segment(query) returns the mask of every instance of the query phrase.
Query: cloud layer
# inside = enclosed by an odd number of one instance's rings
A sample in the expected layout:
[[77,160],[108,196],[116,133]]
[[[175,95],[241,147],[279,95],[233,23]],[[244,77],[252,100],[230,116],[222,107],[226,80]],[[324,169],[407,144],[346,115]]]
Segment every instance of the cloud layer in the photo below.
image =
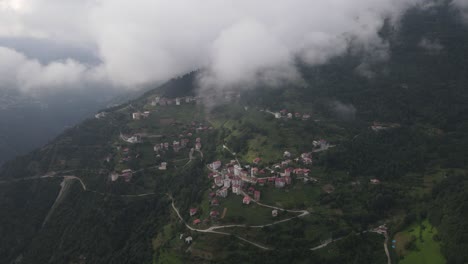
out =
[[[346,51],[351,45],[367,51],[375,51],[381,57],[386,45],[377,34],[387,17],[395,22],[406,9],[424,2],[424,0],[333,0],[321,1],[299,0],[278,0],[273,2],[265,0],[131,0],[0,0],[0,37],[20,37],[39,38],[86,49],[100,60],[100,64],[91,66],[81,61],[67,58],[54,62],[42,63],[31,56],[27,57],[10,48],[0,48],[0,81],[26,91],[39,88],[77,86],[82,81],[91,82],[106,82],[114,86],[134,87],[142,84],[163,81],[175,76],[197,69],[205,69],[200,81],[203,86],[218,88],[237,86],[250,86],[259,82],[274,83],[299,78],[295,66],[297,59],[309,64],[319,64]],[[454,4],[467,8],[467,0],[456,0]]]

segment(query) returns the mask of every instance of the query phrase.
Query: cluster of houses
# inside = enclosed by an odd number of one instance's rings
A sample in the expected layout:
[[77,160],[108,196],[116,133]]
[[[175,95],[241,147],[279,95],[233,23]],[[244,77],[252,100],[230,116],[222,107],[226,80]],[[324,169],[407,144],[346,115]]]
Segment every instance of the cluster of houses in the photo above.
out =
[[199,102],[199,98],[191,96],[174,98],[174,99],[157,96],[156,97],[152,99],[150,103],[152,107],[153,106],[159,106],[176,105],[178,106],[184,103],[190,103],[194,102],[197,103]]
[[142,119],[147,118],[150,116],[150,112],[148,111],[141,112],[139,111],[137,112],[132,113],[132,119],[134,120],[138,120]]
[[[153,150],[159,155],[162,153],[171,149],[175,152],[179,152],[182,149],[187,147],[190,142],[190,140],[185,138],[183,138],[179,140],[175,140],[171,143],[167,142],[162,143],[158,143],[154,145]],[[195,139],[194,148],[196,150],[201,150],[202,146],[201,139],[199,137]]]
[[186,147],[190,141],[189,139],[184,138],[180,140],[175,140],[171,143],[167,142],[162,143],[158,143],[154,145],[153,150],[158,154],[164,151],[171,149],[175,152],[179,152],[182,149]]
[[[194,218],[193,222],[193,225],[198,225],[203,223],[204,224],[208,224],[210,220],[209,218],[204,219],[203,221],[199,218],[197,217],[199,213],[198,210],[198,208],[190,208],[189,211],[190,217]],[[212,209],[210,212],[209,217],[213,220],[217,219],[218,218],[220,214],[218,210]],[[219,205],[219,201],[216,199],[212,199],[211,204],[214,207]]]
[[[215,191],[211,194],[210,198],[220,197],[224,198],[228,196],[230,192],[237,195],[244,195],[243,204],[249,204],[253,201],[260,201],[261,193],[255,186],[263,186],[270,185],[280,189],[285,187],[291,184],[293,176],[297,179],[302,179],[306,182],[310,181],[317,182],[318,180],[309,176],[311,170],[307,168],[292,168],[291,152],[285,151],[284,154],[285,159],[279,163],[272,165],[273,169],[266,167],[260,169],[261,158],[256,158],[252,161],[252,165],[241,166],[236,160],[232,160],[223,166],[222,161],[215,161],[208,165],[211,172],[208,176],[214,182],[212,187]],[[312,153],[302,153],[295,161],[299,164],[308,165],[312,164]]]
[[283,109],[283,110],[274,113],[275,118],[278,119],[296,119],[306,121],[310,119],[311,117],[311,115],[306,113],[293,112],[289,112],[287,109]]
[[[292,168],[291,152],[285,151],[283,155],[285,159],[279,163],[273,165],[274,170],[267,167],[261,168],[261,158],[256,158],[252,161],[251,165],[241,166],[236,160],[232,160],[228,163],[224,164],[218,160],[207,165],[211,172],[207,176],[213,181],[212,190],[209,194],[209,202],[211,207],[209,218],[202,220],[197,218],[198,208],[190,208],[189,213],[193,220],[193,225],[205,224],[220,217],[220,212],[216,209],[220,204],[220,199],[225,198],[231,193],[243,196],[242,203],[248,205],[254,202],[259,202],[261,198],[261,192],[257,187],[270,185],[280,189],[292,184],[292,178],[299,179],[306,181],[319,181],[309,176],[311,170],[307,168]],[[298,164],[307,165],[312,164],[312,153],[303,153],[295,160]],[[278,210],[272,210],[272,217],[278,216]]]

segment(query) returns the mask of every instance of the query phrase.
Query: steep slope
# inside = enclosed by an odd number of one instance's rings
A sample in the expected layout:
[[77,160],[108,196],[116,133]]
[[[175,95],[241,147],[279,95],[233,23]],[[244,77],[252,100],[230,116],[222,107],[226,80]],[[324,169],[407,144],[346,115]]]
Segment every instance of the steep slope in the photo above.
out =
[[[193,97],[196,86],[196,72],[173,80],[129,103],[105,110],[102,118],[88,120],[68,130],[46,146],[6,164],[0,169],[1,187],[8,191],[2,197],[1,210],[2,228],[0,260],[4,263],[70,263],[178,263],[215,261],[225,263],[283,263],[289,261],[300,263],[382,263],[389,257],[395,262],[409,254],[411,250],[401,255],[388,244],[391,255],[387,257],[382,244],[399,231],[428,219],[440,232],[434,241],[442,244],[442,253],[450,263],[464,263],[468,259],[460,250],[463,246],[466,226],[458,223],[464,222],[463,200],[466,196],[466,175],[468,154],[467,91],[468,78],[468,30],[451,9],[443,5],[428,11],[413,10],[407,13],[399,29],[383,28],[382,35],[389,40],[390,58],[383,62],[367,62],[372,75],[362,76],[362,54],[351,52],[323,66],[302,68],[306,84],[291,84],[278,90],[265,87],[222,95],[222,104],[206,110],[201,103],[202,99],[219,100],[211,96]],[[288,167],[308,170],[309,176],[293,172],[292,183],[283,188],[280,183],[246,184],[242,195],[212,198],[210,194],[219,191],[215,178],[230,164],[243,165],[242,169],[259,168],[257,178],[283,178]],[[86,189],[76,179],[43,227],[41,226],[59,192],[59,183],[67,176],[79,177]],[[245,205],[242,196],[255,195],[251,187],[261,192],[260,203]],[[375,227],[385,223],[389,229],[387,237],[375,233]],[[330,143],[317,147],[312,142],[324,138]],[[198,208],[196,215],[189,215],[189,208]],[[220,159],[222,167],[215,169],[213,163]],[[397,245],[407,243],[395,236]],[[312,151],[313,164],[306,162]],[[220,217],[210,216],[215,210]],[[274,217],[272,209],[280,211]]]

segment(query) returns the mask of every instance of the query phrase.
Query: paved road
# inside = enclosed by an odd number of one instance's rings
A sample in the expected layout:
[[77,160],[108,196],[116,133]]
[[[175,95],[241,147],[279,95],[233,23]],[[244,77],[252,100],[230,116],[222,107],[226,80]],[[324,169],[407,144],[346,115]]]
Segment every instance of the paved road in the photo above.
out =
[[[261,228],[275,225],[289,221],[293,220],[293,219],[302,217],[306,216],[310,214],[307,210],[288,210],[278,207],[268,205],[256,202],[258,205],[265,207],[279,210],[294,213],[302,213],[296,216],[281,220],[268,224],[251,226],[243,225],[235,225],[237,224],[232,225],[212,226],[206,229],[198,229],[193,227],[186,223],[180,214],[179,210],[175,207],[173,196],[168,195],[172,202],[172,207],[174,211],[175,211],[179,218],[186,226],[189,230],[205,233],[213,233],[225,235],[233,235],[230,233],[215,231],[216,230],[221,229],[238,227],[247,228]],[[236,235],[234,235],[238,238],[259,248],[266,250],[272,250],[267,247],[246,239]]]
[[17,182],[31,180],[40,179],[51,178],[55,177],[56,173],[54,172],[48,174],[40,176],[36,176],[21,178],[8,180],[4,180],[0,181],[0,184],[7,183]]
[[[207,229],[198,229],[191,226],[187,224],[180,214],[179,210],[176,207],[174,203],[174,199],[169,195],[168,195],[172,201],[172,207],[181,221],[182,221],[189,230],[204,233],[211,233],[223,235],[233,235],[231,233],[215,231],[217,229],[233,227],[247,227],[244,225],[233,225],[217,226],[213,226]],[[235,235],[234,236],[237,238],[248,243],[257,247],[264,250],[271,250],[271,249],[267,247],[246,239],[242,237]]]

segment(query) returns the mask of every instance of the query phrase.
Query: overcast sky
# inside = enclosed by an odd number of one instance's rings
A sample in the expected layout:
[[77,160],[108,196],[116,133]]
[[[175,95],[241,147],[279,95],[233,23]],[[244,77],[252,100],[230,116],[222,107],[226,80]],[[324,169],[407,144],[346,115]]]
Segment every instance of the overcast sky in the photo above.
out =
[[[424,0],[274,0],[61,0],[0,0],[0,87],[18,88],[23,91],[37,91],[43,89],[67,89],[97,83],[116,87],[133,88],[145,83],[158,82],[201,68],[205,69],[201,79],[201,85],[218,88],[247,85],[260,81],[272,82],[299,78],[293,63],[298,58],[311,65],[326,62],[330,57],[341,54],[349,47],[349,43],[380,56],[385,52],[386,44],[376,35],[387,17],[396,23],[404,11],[413,6],[424,4]],[[468,11],[468,0],[454,0],[453,5]]]

